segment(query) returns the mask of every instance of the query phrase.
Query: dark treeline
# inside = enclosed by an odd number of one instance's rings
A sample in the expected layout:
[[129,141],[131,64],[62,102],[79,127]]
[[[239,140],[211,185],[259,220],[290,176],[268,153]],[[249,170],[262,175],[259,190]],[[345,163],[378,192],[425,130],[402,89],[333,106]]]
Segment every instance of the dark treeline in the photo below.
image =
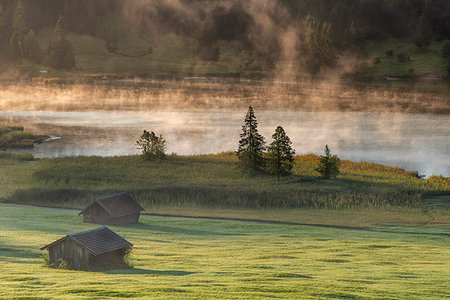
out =
[[117,26],[117,19],[111,18],[105,24],[111,28],[99,30],[99,20],[105,20],[105,16],[121,16],[135,32],[151,43],[153,36],[170,32],[198,40],[198,56],[205,60],[217,60],[219,55],[219,42],[231,42],[236,49],[248,51],[250,58],[249,67],[271,67],[283,54],[283,43],[280,32],[293,28],[297,42],[295,46],[297,55],[310,70],[316,70],[325,65],[332,65],[338,52],[351,50],[360,51],[368,41],[393,37],[414,39],[418,48],[426,48],[434,40],[450,39],[450,2],[446,0],[389,0],[279,0],[275,1],[239,0],[217,1],[207,0],[188,0],[170,1],[138,0],[0,0],[0,54],[6,56],[12,51],[10,42],[17,24],[17,8],[19,2],[23,12],[21,21],[26,28],[38,33],[42,28],[54,26],[61,14],[64,18],[68,31],[102,37],[113,51],[116,37],[113,26]]

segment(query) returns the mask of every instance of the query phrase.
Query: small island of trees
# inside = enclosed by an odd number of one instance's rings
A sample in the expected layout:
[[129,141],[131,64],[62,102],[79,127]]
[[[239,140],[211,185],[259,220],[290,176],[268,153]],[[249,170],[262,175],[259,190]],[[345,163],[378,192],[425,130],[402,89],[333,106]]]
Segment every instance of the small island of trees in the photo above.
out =
[[[245,117],[240,136],[239,146],[236,154],[239,160],[238,165],[241,170],[254,172],[255,171],[276,175],[279,181],[281,176],[287,176],[292,175],[292,171],[294,164],[294,159],[295,151],[291,146],[292,142],[281,125],[276,127],[275,132],[272,136],[273,140],[267,148],[265,145],[265,138],[258,132],[257,125],[257,121],[254,112],[253,107],[249,106],[248,111]],[[320,163],[316,171],[320,173],[324,179],[335,178],[339,173],[340,160],[336,155],[332,155],[327,144],[325,147],[325,156],[321,156]]]

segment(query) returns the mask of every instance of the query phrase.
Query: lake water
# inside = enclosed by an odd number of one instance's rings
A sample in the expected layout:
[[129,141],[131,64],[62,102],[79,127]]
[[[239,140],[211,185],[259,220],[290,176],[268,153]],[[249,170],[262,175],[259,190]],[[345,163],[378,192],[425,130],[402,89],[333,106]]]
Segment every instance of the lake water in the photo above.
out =
[[[416,114],[391,111],[360,111],[352,108],[342,111],[325,111],[326,101],[322,100],[314,109],[277,102],[258,106],[267,96],[267,103],[277,92],[265,93],[246,90],[223,92],[233,84],[209,83],[206,87],[196,85],[192,93],[192,83],[182,83],[181,91],[173,89],[180,86],[171,83],[169,88],[163,84],[143,91],[138,87],[116,89],[112,94],[109,87],[77,89],[56,89],[36,87],[9,87],[0,92],[0,123],[21,124],[35,133],[61,137],[52,141],[35,146],[34,157],[50,157],[80,155],[96,155],[105,156],[138,154],[135,143],[144,129],[163,134],[167,141],[168,153],[189,154],[211,153],[236,150],[248,104],[254,105],[260,131],[269,143],[276,126],[281,125],[290,137],[297,154],[313,153],[322,154],[325,143],[329,145],[333,153],[344,159],[371,161],[416,170],[425,175],[440,174],[450,177],[450,115],[424,113]],[[309,94],[304,92],[302,97],[308,99]],[[197,103],[195,97],[201,97]],[[346,95],[347,100],[353,96]]]

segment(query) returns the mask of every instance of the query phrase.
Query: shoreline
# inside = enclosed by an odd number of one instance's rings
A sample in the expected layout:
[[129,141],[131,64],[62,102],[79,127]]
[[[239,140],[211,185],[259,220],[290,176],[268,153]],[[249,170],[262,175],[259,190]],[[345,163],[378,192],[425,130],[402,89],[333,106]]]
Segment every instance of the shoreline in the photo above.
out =
[[351,75],[338,78],[332,78],[324,76],[303,75],[280,77],[275,74],[268,72],[250,72],[237,72],[219,73],[215,72],[205,73],[176,73],[134,74],[130,73],[126,74],[103,72],[93,74],[87,73],[71,73],[69,72],[62,76],[58,74],[54,76],[46,75],[35,75],[22,76],[12,79],[0,78],[0,84],[5,83],[16,84],[22,82],[52,84],[81,84],[105,82],[111,82],[125,80],[208,80],[220,79],[239,80],[259,80],[273,82],[280,80],[284,82],[302,82],[306,81],[315,82],[322,82],[331,81],[352,85],[390,83],[433,83],[450,85],[450,80],[446,78],[429,73],[426,73],[414,76],[396,76],[387,74],[376,78],[356,78]]

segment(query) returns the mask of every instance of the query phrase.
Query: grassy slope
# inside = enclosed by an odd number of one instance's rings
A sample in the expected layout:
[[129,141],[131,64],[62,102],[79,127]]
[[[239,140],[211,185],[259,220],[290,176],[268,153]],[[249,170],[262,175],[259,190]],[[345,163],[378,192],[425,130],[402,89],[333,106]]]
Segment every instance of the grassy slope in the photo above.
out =
[[[444,41],[433,41],[432,45],[427,50],[422,50],[416,47],[412,41],[408,40],[402,40],[390,39],[376,42],[370,43],[367,50],[369,59],[373,60],[376,56],[381,58],[380,64],[375,64],[369,63],[370,67],[363,68],[363,71],[368,75],[377,78],[382,78],[383,76],[404,77],[410,75],[410,70],[414,70],[412,75],[419,76],[426,74],[433,74],[439,76],[446,76],[446,64],[440,53]],[[410,56],[411,60],[410,62],[399,63],[396,56],[401,53],[405,53]],[[388,50],[393,50],[393,56],[389,57],[384,53]]]
[[343,161],[342,174],[335,180],[322,180],[314,170],[318,162],[318,157],[314,155],[298,156],[296,160],[295,175],[277,182],[275,177],[264,175],[251,176],[240,173],[235,167],[236,157],[231,152],[213,155],[181,156],[169,156],[167,160],[151,162],[145,161],[137,156],[113,157],[70,157],[54,159],[43,159],[31,162],[23,161],[9,157],[0,158],[0,183],[3,187],[0,191],[0,197],[3,201],[43,205],[80,208],[96,197],[125,190],[129,191],[148,209],[156,209],[160,207],[207,208],[286,208],[313,207],[348,208],[362,207],[397,206],[416,207],[421,205],[421,194],[448,193],[450,189],[449,178],[433,177],[427,180],[419,179],[411,172],[407,172],[401,169],[371,163]]
[[[154,52],[144,55],[148,50],[148,42],[141,39],[128,30],[125,36],[119,41],[117,53],[110,53],[107,49],[105,41],[95,37],[70,33],[67,38],[73,43],[76,59],[76,67],[75,74],[136,74],[173,74],[180,73],[184,74],[193,73],[229,73],[238,72],[242,63],[242,55],[234,52],[227,47],[223,47],[223,53],[222,57],[218,62],[214,63],[207,62],[197,59],[195,41],[179,37],[173,34],[165,35],[154,41],[152,47]],[[39,31],[38,37],[41,47],[45,48],[52,33],[52,29],[49,28]],[[48,76],[53,76],[64,75],[65,72],[51,71]]]
[[[100,38],[69,33],[68,38],[74,46],[76,58],[76,69],[73,73],[86,75],[103,74],[137,75],[141,74],[152,75],[197,74],[223,74],[236,73],[247,74],[256,73],[245,67],[248,60],[248,54],[244,51],[239,52],[230,44],[222,42],[220,58],[217,62],[207,62],[198,58],[197,51],[197,41],[170,34],[162,36],[152,41],[153,52],[148,54],[149,43],[136,35],[123,25],[119,39],[117,53],[110,53],[107,49],[105,41]],[[434,41],[430,48],[426,50],[420,50],[409,40],[390,39],[370,43],[367,48],[367,52],[364,58],[360,58],[362,77],[379,79],[385,76],[395,76],[404,77],[408,75],[413,68],[415,77],[430,73],[439,76],[446,76],[446,64],[440,56],[440,52],[443,42]],[[52,31],[51,27],[38,32],[38,38],[42,48],[46,49]],[[408,63],[398,63],[396,55],[403,52],[409,54],[412,61]],[[37,74],[39,69],[47,67],[41,66],[34,66],[25,62],[22,68]],[[53,70],[47,75],[51,77],[68,75],[64,72]],[[390,49],[394,51],[393,57],[386,57],[385,52]],[[382,61],[378,64],[372,64],[374,57],[380,57]],[[256,71],[270,76],[270,72]],[[283,72],[283,66],[274,72]],[[306,75],[300,70],[297,75]]]
[[249,223],[145,217],[136,225],[121,227],[115,226],[111,228],[135,244],[131,260],[135,269],[92,272],[60,270],[44,267],[39,248],[67,234],[96,228],[96,224],[84,224],[75,212],[1,206],[0,214],[0,298],[71,298],[84,299],[117,297],[142,298],[259,298],[266,297],[299,298],[384,298],[433,299],[449,297],[450,255],[449,238],[445,237],[356,231],[298,226],[254,224]]

